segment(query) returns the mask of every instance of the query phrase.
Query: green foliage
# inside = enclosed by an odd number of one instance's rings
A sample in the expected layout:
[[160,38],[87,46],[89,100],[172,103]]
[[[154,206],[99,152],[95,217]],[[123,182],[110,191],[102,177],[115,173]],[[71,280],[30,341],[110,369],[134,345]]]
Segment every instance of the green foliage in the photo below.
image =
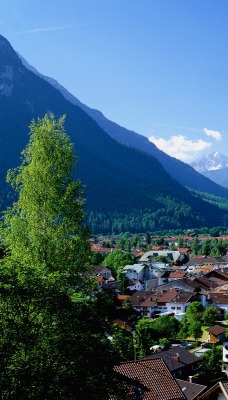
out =
[[171,342],[170,340],[166,338],[163,338],[159,340],[159,345],[164,347],[164,350],[166,350],[170,348],[171,346]]
[[122,252],[118,250],[114,250],[108,254],[102,263],[103,266],[106,266],[110,268],[116,277],[118,272],[119,267],[123,267],[127,265],[132,265],[135,263],[135,259],[134,255],[128,252],[126,253],[122,253]]
[[176,337],[180,329],[180,324],[178,320],[175,317],[167,315],[162,316],[161,314],[154,322],[154,328],[156,332],[156,337],[157,339],[162,338],[168,338],[166,339],[174,338]]
[[183,237],[179,235],[178,240],[178,247],[181,248],[184,246],[184,242]]
[[83,200],[80,182],[72,180],[75,163],[72,146],[64,131],[63,125],[64,119],[55,122],[54,116],[47,116],[31,123],[30,141],[24,152],[21,166],[8,173],[8,180],[18,192],[18,201],[4,214],[3,236],[7,249],[7,255],[0,263],[0,352],[1,356],[0,371],[0,391],[2,400],[43,399],[69,400],[85,398],[85,394],[91,399],[106,399],[113,391],[111,375],[113,365],[116,361],[111,345],[104,335],[106,328],[105,319],[108,315],[107,302],[102,298],[92,296],[87,276],[90,257],[89,232],[82,227],[83,213]]
[[156,337],[156,333],[154,323],[152,320],[146,318],[142,318],[137,322],[136,327],[136,338],[137,350],[139,358],[142,358],[150,352],[150,347],[152,347],[154,343],[154,341]]
[[89,393],[91,399],[106,398],[104,392],[106,379],[113,373],[110,361],[113,357],[113,352],[108,341],[104,339],[105,326],[101,316],[100,308],[97,302],[89,300],[84,296],[77,296],[77,302],[74,298],[74,291],[69,288],[64,288],[57,285],[55,280],[41,274],[34,268],[16,267],[4,264],[0,271],[0,328],[1,332],[0,347],[1,358],[0,371],[0,382],[1,398],[5,400],[12,399],[30,399],[34,400],[45,399],[77,399],[84,398],[84,392]]
[[117,271],[117,275],[118,291],[119,289],[120,293],[124,293],[125,289],[126,290],[128,282],[128,278],[127,280],[126,275],[123,270],[123,267],[119,267]]
[[218,309],[214,306],[207,306],[204,311],[202,316],[202,320],[205,325],[214,325],[217,320],[218,320],[219,316]]
[[131,332],[122,327],[117,324],[113,324],[112,329],[112,344],[113,344],[120,355],[121,359],[124,361],[129,361],[134,359],[134,352],[133,335]]
[[201,322],[202,318],[203,311],[203,307],[201,303],[198,301],[194,301],[187,307],[186,312],[187,321],[191,324],[198,321]]
[[200,382],[204,383],[208,382],[212,383],[212,381],[221,378],[222,374],[222,353],[220,349],[214,345],[213,345],[211,350],[209,350],[206,352],[200,357],[201,361],[201,367],[198,376],[200,380]]
[[[221,197],[204,192],[197,191],[189,188],[188,189],[193,195],[198,197],[207,202],[225,210],[228,210],[228,202],[227,198]],[[214,232],[214,227],[213,230],[212,232]],[[218,235],[217,235],[215,236],[220,236]]]
[[167,257],[163,255],[160,255],[153,258],[153,260],[154,262],[158,262],[167,263]]
[[190,326],[186,316],[185,314],[183,318],[181,321],[180,326],[180,330],[178,336],[181,340],[185,340],[189,335],[189,328]]
[[91,258],[90,261],[91,265],[97,266],[101,265],[104,259],[105,259],[105,255],[99,252],[92,252]]
[[210,255],[211,249],[211,241],[210,239],[206,239],[203,244],[200,252],[201,254],[206,256]]
[[189,329],[188,332],[189,336],[193,336],[195,340],[197,340],[201,338],[203,333],[202,329],[202,325],[200,321],[193,320],[189,325]]
[[192,242],[190,247],[192,252],[195,254],[198,254],[200,250],[201,246],[199,239],[196,237],[195,237]]
[[150,232],[147,232],[146,235],[146,242],[149,246],[151,243],[151,237]]
[[53,116],[45,115],[44,119],[38,119],[38,122],[33,121],[30,126],[30,142],[22,153],[22,164],[17,168],[8,172],[7,180],[19,194],[18,200],[4,215],[4,236],[5,244],[9,249],[11,258],[16,262],[26,265],[38,267],[45,274],[56,272],[65,281],[70,278],[74,280],[76,285],[87,269],[90,250],[88,239],[89,233],[82,227],[83,215],[83,200],[80,182],[72,179],[76,160],[73,153],[72,145],[64,130],[64,117],[57,122]]

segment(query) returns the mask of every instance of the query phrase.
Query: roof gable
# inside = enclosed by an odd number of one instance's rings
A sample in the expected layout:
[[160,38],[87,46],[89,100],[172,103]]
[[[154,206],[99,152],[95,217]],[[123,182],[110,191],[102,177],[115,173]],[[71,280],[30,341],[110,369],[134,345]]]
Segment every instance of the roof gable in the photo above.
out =
[[114,367],[114,371],[127,378],[134,379],[136,388],[138,383],[143,389],[143,400],[155,400],[159,399],[166,400],[181,400],[186,398],[179,386],[175,380],[166,366],[162,359],[156,358],[152,360],[143,360],[132,362],[122,363],[119,365]]

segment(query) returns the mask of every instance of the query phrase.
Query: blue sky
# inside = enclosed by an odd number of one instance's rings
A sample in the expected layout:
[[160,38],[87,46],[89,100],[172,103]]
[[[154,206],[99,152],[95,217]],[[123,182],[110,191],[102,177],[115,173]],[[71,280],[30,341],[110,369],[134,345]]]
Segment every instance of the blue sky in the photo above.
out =
[[0,32],[25,59],[42,73],[56,79],[81,101],[93,108],[99,109],[108,118],[151,139],[158,147],[172,155],[187,162],[204,154],[219,151],[228,156],[228,1],[223,0],[47,0],[8,0],[1,3]]

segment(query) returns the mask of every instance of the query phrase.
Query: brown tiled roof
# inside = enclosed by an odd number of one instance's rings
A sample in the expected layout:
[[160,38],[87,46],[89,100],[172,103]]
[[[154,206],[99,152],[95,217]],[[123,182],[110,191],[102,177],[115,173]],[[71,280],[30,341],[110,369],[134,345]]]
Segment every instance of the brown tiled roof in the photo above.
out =
[[[177,289],[173,288],[172,288],[168,290],[163,292],[164,291],[160,291],[154,292],[153,293],[143,290],[145,291],[138,291],[133,294],[130,298],[131,302],[134,307],[140,306],[145,307],[149,307],[155,303],[159,304],[163,303],[172,302],[170,301],[176,297],[178,293],[179,293]],[[191,295],[188,292],[189,296]]]
[[130,298],[132,305],[132,306],[136,307],[141,305],[142,302],[146,300],[147,297],[151,296],[151,292],[149,295],[148,291],[144,291],[146,290],[142,291],[138,291],[133,294]]
[[96,276],[96,279],[99,281],[97,282],[103,283],[101,282],[105,282],[106,279],[102,276]]
[[211,332],[211,334],[216,336],[218,335],[226,332],[226,328],[223,327],[219,325],[215,325],[207,329],[210,334]]
[[187,248],[178,248],[178,251],[182,253],[186,253],[191,249]]
[[112,320],[112,324],[116,324],[120,326],[125,328],[126,330],[130,331],[134,330],[134,325],[128,321],[117,318],[118,319]]
[[188,400],[192,400],[196,399],[197,396],[204,391],[207,387],[199,384],[194,383],[190,383],[190,382],[178,379],[176,379],[176,380],[182,391],[184,393]]
[[131,296],[127,295],[122,295],[118,294],[117,296],[117,300],[122,301],[126,300],[127,299]]
[[191,257],[187,263],[184,265],[188,266],[195,265],[195,264],[199,265],[208,264],[217,264],[219,263],[218,259],[217,259],[213,257],[197,256],[193,256],[195,257]]
[[182,272],[171,272],[169,276],[171,278],[173,278],[176,279],[174,278],[178,279],[182,278],[186,273],[186,271]]
[[[185,349],[180,346],[176,346],[169,349],[165,351],[163,351],[158,354],[153,354],[145,358],[148,358],[146,359],[162,358],[171,372],[179,369],[184,367],[188,365],[191,365],[199,361],[199,358],[192,353]],[[175,357],[176,354],[178,354],[178,357]]]
[[192,298],[196,296],[194,295],[196,294],[183,291],[181,291],[169,302],[174,303],[186,303],[190,301],[191,299]]
[[164,292],[159,292],[158,304],[161,303],[165,303],[169,302],[177,295],[178,291],[177,289],[173,288],[169,289],[168,291]]
[[107,267],[103,266],[99,266],[95,268],[95,271],[97,274],[101,272],[111,272],[111,270]]
[[225,293],[211,293],[210,295],[210,299],[212,302],[212,303],[217,305],[218,304],[228,304],[228,296],[227,292]]
[[104,248],[99,244],[92,244],[91,247],[91,251],[95,252],[108,253],[109,253],[115,249],[111,248]]
[[217,277],[207,277],[205,274],[204,276],[197,278],[196,281],[203,285],[208,287],[209,288],[215,288],[224,284],[224,280],[220,279]]
[[220,277],[226,281],[228,280],[228,269],[227,267],[225,268],[220,268],[213,271],[215,271],[220,275],[222,276]]
[[[119,365],[114,367],[114,371],[121,375],[124,378],[129,378],[134,380],[134,389],[142,389],[143,396],[137,396],[146,400],[181,400],[186,398],[179,386],[169,371],[162,359],[156,358],[152,360],[139,360],[141,361],[123,363]],[[130,398],[137,398],[136,396]]]
[[151,250],[163,250],[163,246],[153,246],[152,245]]
[[191,287],[195,289],[199,288],[200,287],[205,288],[203,289],[208,289],[208,285],[203,282],[198,280],[199,279],[191,280],[187,278],[183,278],[182,281]]

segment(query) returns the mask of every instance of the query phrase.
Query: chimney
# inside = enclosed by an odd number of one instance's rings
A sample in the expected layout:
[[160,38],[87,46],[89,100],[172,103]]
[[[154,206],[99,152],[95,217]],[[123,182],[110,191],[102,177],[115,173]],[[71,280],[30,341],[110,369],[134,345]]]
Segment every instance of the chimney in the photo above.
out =
[[194,377],[193,376],[189,376],[189,383],[193,383],[194,379]]
[[172,357],[175,361],[179,361],[179,353],[175,353]]

